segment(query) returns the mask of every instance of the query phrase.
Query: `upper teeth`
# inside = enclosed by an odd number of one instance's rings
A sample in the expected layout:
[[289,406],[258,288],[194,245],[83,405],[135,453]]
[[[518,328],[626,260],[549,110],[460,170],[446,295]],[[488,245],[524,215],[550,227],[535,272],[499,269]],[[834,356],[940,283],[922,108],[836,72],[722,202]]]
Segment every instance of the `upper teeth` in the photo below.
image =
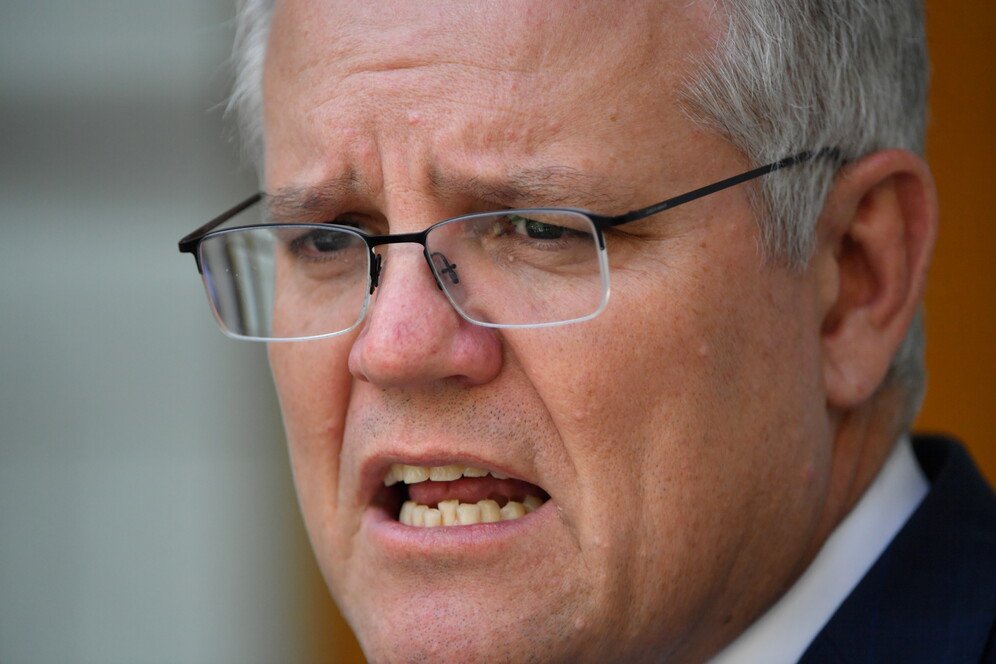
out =
[[427,467],[402,464],[392,464],[385,476],[383,481],[385,486],[390,486],[400,481],[409,484],[424,482],[429,480],[436,481],[450,481],[465,477],[483,477],[489,474],[498,479],[508,479],[508,477],[496,471],[490,471],[472,466],[456,465],[451,465]]

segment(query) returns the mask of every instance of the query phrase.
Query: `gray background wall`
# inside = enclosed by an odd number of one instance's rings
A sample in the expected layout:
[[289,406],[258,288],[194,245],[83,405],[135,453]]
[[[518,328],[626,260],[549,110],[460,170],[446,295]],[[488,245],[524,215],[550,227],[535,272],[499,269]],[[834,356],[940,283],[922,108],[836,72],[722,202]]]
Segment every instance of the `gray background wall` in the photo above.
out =
[[300,623],[301,567],[310,564],[294,501],[282,435],[262,346],[229,341],[215,329],[191,258],[175,251],[178,238],[255,189],[252,175],[238,166],[218,108],[229,82],[224,63],[231,40],[230,3],[223,0],[88,0],[3,0],[0,4],[0,662],[286,662],[304,659]]
[[[176,239],[254,189],[253,177],[237,165],[218,108],[228,84],[224,64],[231,38],[231,0],[0,0],[0,662],[287,662],[342,658],[334,615],[314,571],[294,505],[280,427],[261,347],[227,341],[214,328],[190,258],[175,252]],[[929,156],[937,176],[942,206],[942,231],[927,293],[930,387],[919,428],[947,430],[964,437],[992,480],[996,480],[993,395],[996,391],[996,287],[991,262],[996,244],[994,162],[996,99],[996,4],[967,0],[927,0],[934,68]]]

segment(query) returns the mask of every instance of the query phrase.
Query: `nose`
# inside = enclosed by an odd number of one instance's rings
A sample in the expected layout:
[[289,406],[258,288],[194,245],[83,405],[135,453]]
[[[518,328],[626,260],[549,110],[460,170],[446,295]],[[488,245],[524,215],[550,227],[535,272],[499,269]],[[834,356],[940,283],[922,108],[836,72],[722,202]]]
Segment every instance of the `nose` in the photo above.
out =
[[471,385],[484,384],[495,378],[500,371],[502,354],[500,337],[495,330],[470,323],[458,314],[439,287],[418,247],[406,243],[387,246],[382,262],[379,282],[362,328],[350,351],[348,366],[354,378],[385,388],[410,387],[429,385],[445,379]]

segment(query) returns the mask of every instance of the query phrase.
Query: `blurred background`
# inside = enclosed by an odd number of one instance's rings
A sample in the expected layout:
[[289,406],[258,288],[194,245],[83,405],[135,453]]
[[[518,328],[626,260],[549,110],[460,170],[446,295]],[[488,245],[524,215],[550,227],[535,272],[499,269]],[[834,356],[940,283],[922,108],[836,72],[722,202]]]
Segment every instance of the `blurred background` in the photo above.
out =
[[[105,0],[3,0],[0,4],[0,662],[171,662],[361,662],[316,570],[297,513],[279,418],[262,346],[228,341],[214,328],[191,257],[176,253],[177,239],[255,189],[254,176],[239,164],[221,110],[230,78],[225,63],[232,36],[230,0]],[[929,21],[935,69],[929,153],[941,190],[942,232],[928,297],[930,387],[919,428],[952,432],[965,439],[991,481],[996,480],[996,334],[996,285],[992,258],[996,245],[996,129],[996,4],[962,0],[931,0]]]

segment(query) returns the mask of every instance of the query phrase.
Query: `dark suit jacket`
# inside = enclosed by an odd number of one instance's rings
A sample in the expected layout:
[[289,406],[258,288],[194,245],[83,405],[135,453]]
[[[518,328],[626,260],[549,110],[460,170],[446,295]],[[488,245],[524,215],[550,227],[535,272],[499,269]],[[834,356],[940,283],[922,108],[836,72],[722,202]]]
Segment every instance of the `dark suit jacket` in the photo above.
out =
[[904,527],[804,653],[799,664],[901,664],[996,663],[996,498],[962,447],[955,442],[937,437],[916,437],[913,444],[919,462],[931,484],[929,493]]

